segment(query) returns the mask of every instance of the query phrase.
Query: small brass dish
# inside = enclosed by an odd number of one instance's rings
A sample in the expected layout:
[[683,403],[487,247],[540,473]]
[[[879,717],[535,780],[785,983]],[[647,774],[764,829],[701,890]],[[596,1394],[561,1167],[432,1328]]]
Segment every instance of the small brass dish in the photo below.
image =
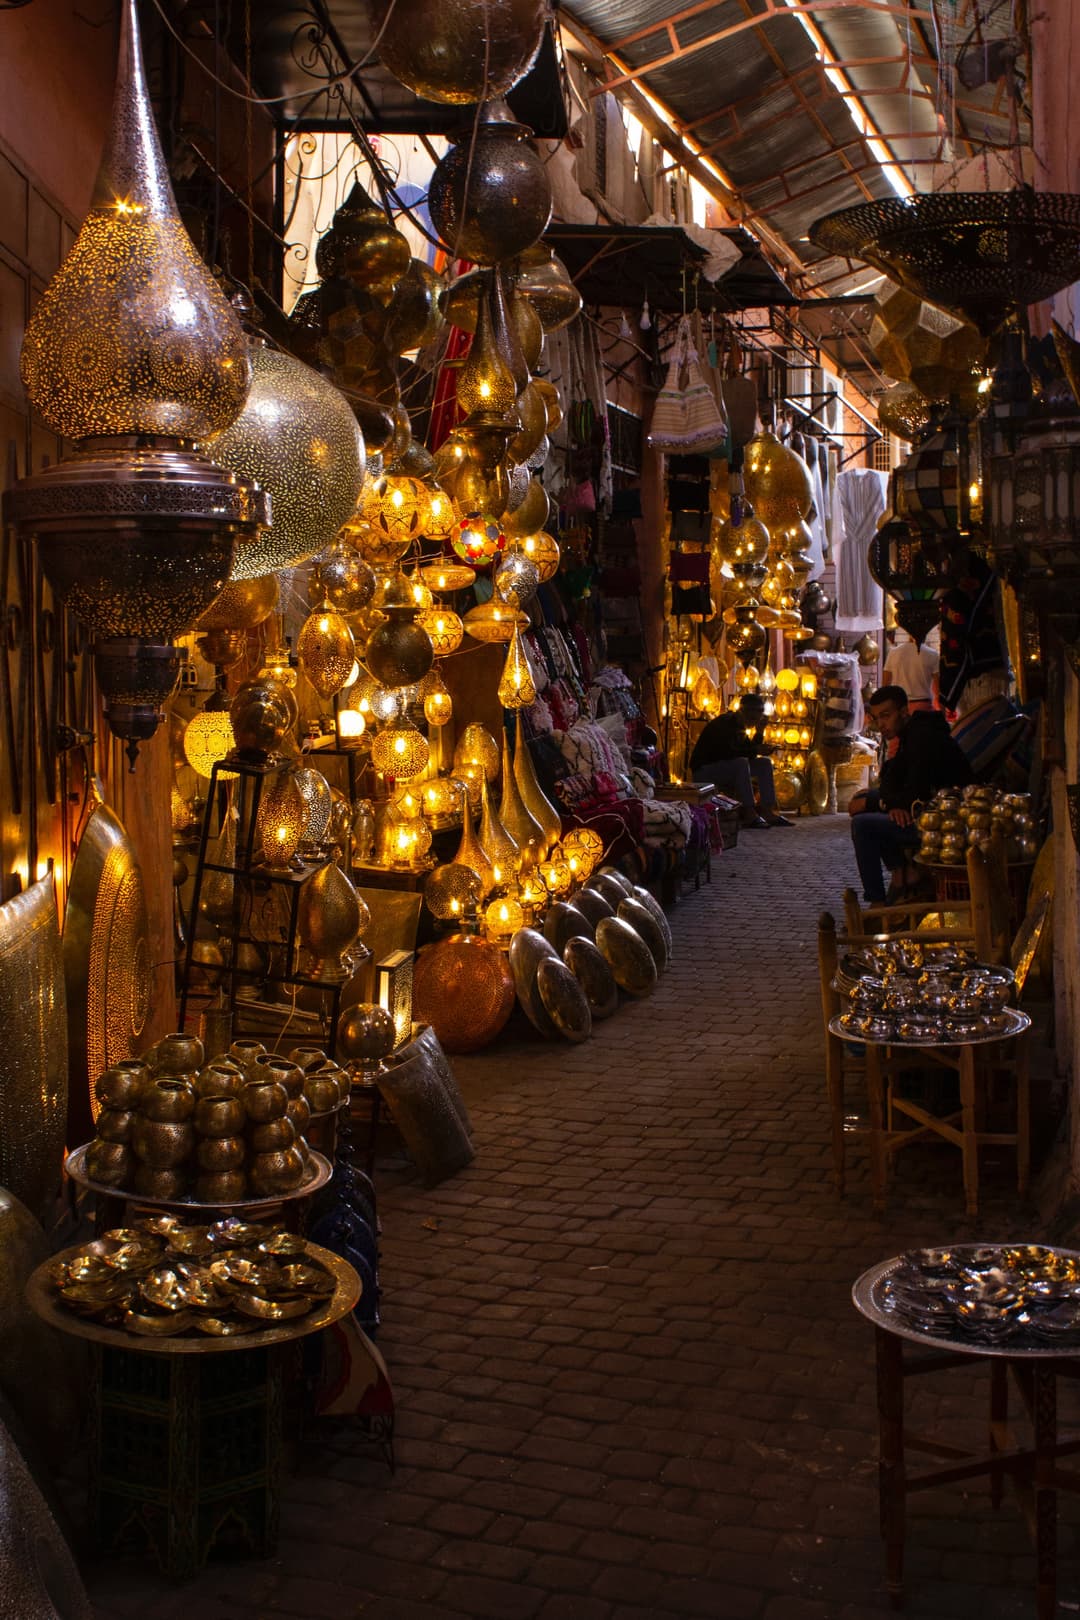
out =
[[176,1227],[169,1235],[169,1246],[175,1253],[187,1256],[202,1256],[212,1254],[215,1247],[210,1227],[202,1225],[187,1227]]
[[183,1310],[161,1314],[149,1314],[131,1310],[124,1312],[122,1324],[126,1331],[143,1336],[170,1337],[180,1335],[193,1325],[196,1319],[192,1312]]
[[193,1317],[193,1324],[197,1331],[209,1336],[220,1337],[231,1337],[255,1331],[249,1321],[211,1316],[197,1316]]
[[213,1224],[209,1229],[214,1246],[218,1250],[249,1247],[256,1247],[274,1235],[274,1229],[264,1224],[244,1222],[234,1218],[227,1218]]
[[140,1296],[148,1303],[158,1309],[174,1313],[189,1306],[190,1302],[187,1285],[175,1272],[167,1268],[161,1268],[152,1271],[142,1278],[139,1285]]
[[305,1239],[294,1233],[279,1232],[258,1245],[259,1252],[277,1257],[288,1256],[304,1256],[307,1251],[307,1244]]
[[336,1285],[333,1277],[320,1266],[301,1263],[285,1265],[280,1272],[285,1289],[289,1292],[301,1293],[323,1298],[331,1296],[334,1292]]
[[235,1299],[235,1308],[246,1315],[261,1320],[282,1321],[295,1319],[309,1313],[315,1302],[311,1296],[303,1295],[286,1299],[272,1299],[258,1293],[244,1291],[238,1293]]

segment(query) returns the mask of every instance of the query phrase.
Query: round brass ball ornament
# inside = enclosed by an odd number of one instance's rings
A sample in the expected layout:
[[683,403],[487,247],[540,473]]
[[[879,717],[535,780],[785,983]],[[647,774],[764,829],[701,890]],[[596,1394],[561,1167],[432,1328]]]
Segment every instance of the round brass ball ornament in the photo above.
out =
[[338,1030],[338,1047],[347,1059],[362,1065],[378,1064],[393,1051],[396,1041],[396,1031],[393,1015],[381,1006],[368,1003],[360,1003],[348,1009],[340,1018]]
[[546,9],[542,0],[442,0],[434,8],[428,0],[375,0],[373,21],[379,40],[379,55],[386,68],[416,95],[442,104],[467,105],[506,93],[530,68],[541,46]]
[[369,637],[364,651],[364,663],[376,681],[383,686],[392,689],[417,684],[428,674],[434,661],[434,651],[430,637],[420,625],[408,619],[394,618],[376,628]]
[[451,254],[489,266],[513,257],[537,242],[549,223],[552,210],[552,191],[545,163],[529,140],[530,130],[515,120],[506,103],[488,102],[478,124],[470,121],[437,165],[430,182],[428,204],[433,223]]

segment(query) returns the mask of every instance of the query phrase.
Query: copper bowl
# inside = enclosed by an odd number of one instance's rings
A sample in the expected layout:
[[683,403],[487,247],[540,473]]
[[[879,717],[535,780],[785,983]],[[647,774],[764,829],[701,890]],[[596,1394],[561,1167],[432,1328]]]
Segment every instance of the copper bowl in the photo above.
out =
[[340,1099],[338,1084],[333,1074],[317,1071],[304,1076],[304,1094],[313,1114],[327,1113],[336,1107]]
[[300,1095],[303,1090],[303,1071],[295,1063],[274,1054],[265,1054],[257,1059],[251,1072],[251,1079],[271,1078],[283,1084],[290,1098]]
[[248,1191],[247,1176],[241,1171],[201,1174],[196,1181],[194,1190],[196,1199],[201,1203],[223,1206],[235,1203],[244,1199]]
[[252,1068],[256,1059],[266,1053],[266,1049],[263,1043],[252,1039],[240,1039],[233,1042],[229,1049],[228,1058],[236,1064],[247,1074]]
[[292,1121],[288,1117],[250,1126],[248,1139],[254,1155],[262,1155],[281,1151],[295,1146],[297,1133]]
[[150,1076],[149,1066],[140,1060],[133,1060],[109,1067],[99,1077],[95,1085],[95,1096],[104,1107],[130,1109],[136,1105]]
[[271,1196],[292,1191],[299,1187],[304,1173],[304,1158],[296,1145],[282,1150],[255,1155],[249,1166],[249,1180],[253,1191],[260,1196]]
[[123,1143],[97,1139],[88,1144],[85,1161],[87,1172],[92,1179],[106,1186],[119,1187],[129,1185],[136,1169],[136,1161],[130,1147]]
[[245,1104],[240,1096],[226,1095],[208,1095],[199,1098],[195,1105],[194,1122],[197,1131],[202,1137],[215,1138],[235,1136],[243,1129],[246,1117]]
[[198,1071],[206,1061],[203,1045],[199,1038],[181,1033],[165,1035],[150,1052],[149,1058],[156,1073],[163,1076],[181,1074]]
[[174,1201],[184,1195],[190,1180],[186,1173],[180,1170],[156,1167],[146,1163],[136,1165],[134,1176],[134,1191],[140,1197],[152,1200]]
[[172,1078],[158,1078],[150,1083],[142,1097],[140,1111],[145,1120],[174,1123],[189,1120],[194,1111],[196,1100],[194,1086],[190,1081]]
[[238,1134],[212,1138],[208,1137],[198,1143],[196,1149],[196,1160],[200,1172],[218,1174],[240,1170],[244,1164],[246,1156],[246,1145],[243,1137]]
[[287,1110],[287,1118],[292,1124],[297,1137],[301,1138],[306,1134],[312,1111],[306,1097],[302,1095],[296,1098],[290,1098]]
[[103,1141],[114,1143],[126,1143],[130,1141],[132,1123],[135,1116],[132,1110],[110,1107],[106,1107],[100,1112],[96,1124],[97,1137]]
[[156,1169],[176,1169],[190,1157],[195,1147],[195,1132],[191,1123],[179,1121],[159,1121],[138,1117],[133,1121],[131,1143],[137,1157],[146,1165]]
[[288,1055],[288,1061],[306,1072],[309,1068],[318,1068],[327,1062],[327,1055],[323,1049],[312,1045],[302,1045],[292,1049]]
[[221,1097],[230,1096],[242,1098],[244,1086],[246,1082],[244,1073],[238,1065],[228,1060],[220,1059],[209,1064],[200,1071],[195,1081],[195,1089],[198,1096],[210,1096]]
[[276,1079],[260,1079],[249,1080],[245,1088],[244,1100],[247,1119],[254,1123],[263,1123],[285,1117],[289,1098],[286,1088],[282,1082]]

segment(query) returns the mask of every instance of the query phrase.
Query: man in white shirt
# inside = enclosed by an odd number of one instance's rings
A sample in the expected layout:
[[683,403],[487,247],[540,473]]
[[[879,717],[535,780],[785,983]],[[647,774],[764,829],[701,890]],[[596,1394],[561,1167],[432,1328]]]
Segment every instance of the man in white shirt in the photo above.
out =
[[890,631],[891,644],[884,667],[884,680],[886,684],[902,687],[908,695],[908,706],[912,711],[937,707],[937,678],[939,666],[939,655],[929,644],[929,636],[920,647],[904,631]]

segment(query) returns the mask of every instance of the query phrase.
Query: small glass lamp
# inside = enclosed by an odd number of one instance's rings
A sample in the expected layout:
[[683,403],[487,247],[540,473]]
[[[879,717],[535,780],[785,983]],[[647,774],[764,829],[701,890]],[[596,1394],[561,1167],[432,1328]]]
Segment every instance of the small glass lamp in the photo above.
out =
[[796,692],[799,688],[800,682],[800,673],[792,667],[787,667],[777,672],[775,678],[777,689],[783,692],[791,694]]
[[802,698],[808,702],[816,699],[818,694],[817,676],[810,670],[800,671],[800,680],[799,685]]
[[524,914],[521,904],[514,898],[508,895],[491,901],[484,913],[485,935],[490,941],[501,946],[508,946],[514,935],[524,924]]
[[351,748],[358,747],[366,729],[366,719],[364,713],[357,707],[349,707],[338,710],[335,717],[336,734],[339,745]]

